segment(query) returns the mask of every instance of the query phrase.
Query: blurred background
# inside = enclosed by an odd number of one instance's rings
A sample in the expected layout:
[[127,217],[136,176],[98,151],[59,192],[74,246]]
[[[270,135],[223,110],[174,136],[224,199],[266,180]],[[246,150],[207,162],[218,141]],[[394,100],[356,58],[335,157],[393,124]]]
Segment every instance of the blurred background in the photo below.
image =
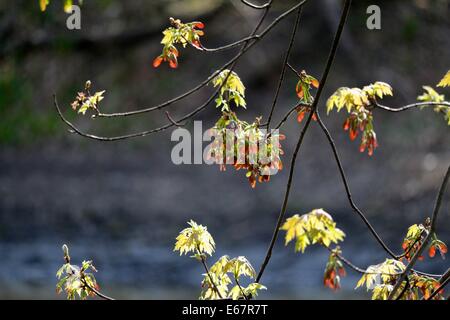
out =
[[[170,141],[171,130],[136,140],[112,143],[95,142],[70,134],[54,112],[51,95],[56,92],[68,118],[87,131],[102,135],[118,135],[155,127],[167,122],[163,112],[124,119],[100,119],[78,116],[70,109],[70,103],[87,79],[91,80],[96,91],[107,90],[101,109],[106,112],[123,111],[152,106],[181,93],[202,81],[235,54],[236,50],[217,53],[203,53],[191,48],[183,49],[179,67],[175,72],[164,65],[157,69],[151,67],[152,60],[160,53],[161,31],[169,25],[168,16],[178,17],[186,21],[201,20],[207,25],[203,44],[208,47],[220,46],[248,36],[262,13],[244,6],[237,0],[183,0],[83,1],[81,30],[68,31],[61,1],[53,0],[45,13],[40,13],[38,1],[2,1],[0,9],[0,298],[57,299],[55,271],[63,262],[61,244],[68,243],[74,264],[92,258],[99,271],[98,280],[105,294],[124,299],[197,299],[203,270],[198,262],[173,252],[175,237],[191,218],[207,227],[217,242],[217,251],[210,263],[225,253],[231,256],[246,255],[257,270],[263,260],[281,205],[288,173],[285,169],[266,183],[251,189],[243,173],[230,169],[222,173],[217,166],[172,164],[170,154],[175,143]],[[372,157],[360,153],[358,141],[351,142],[342,128],[345,113],[323,116],[336,140],[355,200],[391,248],[400,253],[402,240],[408,227],[430,216],[437,191],[450,160],[450,135],[445,120],[430,109],[398,113],[375,112],[375,126],[380,146]],[[325,99],[341,86],[361,86],[378,81],[388,82],[394,87],[394,97],[383,100],[384,104],[395,107],[414,102],[422,90],[422,85],[435,85],[449,68],[450,32],[448,0],[380,1],[354,1],[345,33],[320,106],[323,111]],[[287,215],[302,214],[318,207],[330,212],[347,235],[343,248],[344,255],[361,267],[382,262],[387,256],[349,206],[329,145],[319,127],[313,123],[306,137],[299,157]],[[310,247],[303,255],[294,253],[293,245],[285,248],[282,233],[262,281],[268,288],[261,298],[358,299],[369,297],[364,289],[353,290],[360,275],[350,272],[342,281],[343,289],[334,293],[322,286],[322,278],[328,254],[322,248]],[[270,35],[249,51],[236,68],[247,89],[248,110],[238,110],[239,118],[250,121],[257,116],[267,118],[295,14],[277,26]],[[340,13],[341,0],[314,0],[306,4],[291,60],[292,65],[320,78]],[[296,101],[295,76],[288,72],[274,119],[275,124]],[[168,108],[174,118],[194,109],[212,93],[211,86]],[[300,128],[293,117],[283,129],[286,167],[289,162]],[[366,10],[369,4],[379,4],[382,15],[382,30],[369,31],[366,27]],[[449,204],[447,195],[437,224],[440,239],[450,243]],[[419,269],[442,274],[449,262],[436,257],[417,264]],[[217,120],[219,113],[212,105],[197,116],[206,130]],[[284,0],[275,2],[265,25],[296,2]],[[450,96],[449,89],[440,92]]]

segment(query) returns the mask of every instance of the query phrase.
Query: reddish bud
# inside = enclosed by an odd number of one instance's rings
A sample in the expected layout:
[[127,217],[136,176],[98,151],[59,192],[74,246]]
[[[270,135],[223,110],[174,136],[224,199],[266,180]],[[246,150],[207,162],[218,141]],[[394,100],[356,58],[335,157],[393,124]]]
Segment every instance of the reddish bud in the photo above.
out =
[[163,60],[163,57],[162,56],[158,56],[158,57],[154,59],[153,63],[153,67],[156,68],[160,66]]
[[355,140],[358,135],[358,131],[352,128],[351,127],[349,134],[350,138],[352,141]]
[[169,65],[172,69],[176,69],[178,66],[178,62],[176,56],[173,57],[173,58],[169,60]]
[[345,123],[344,121],[343,129],[346,131],[348,131],[350,127],[350,119],[346,119]]
[[313,79],[311,82],[311,85],[316,88],[320,87],[319,86],[319,81],[317,79]]
[[192,42],[192,46],[194,46],[196,48],[201,50],[202,48],[202,46],[199,40],[195,40],[193,41]]
[[200,22],[195,22],[194,24],[194,28],[203,29],[204,29],[205,26],[204,23]]
[[434,257],[436,253],[436,249],[435,246],[431,246],[433,247],[430,247],[429,252],[429,257],[432,258]]
[[302,99],[304,96],[303,86],[301,85],[297,87],[297,94],[298,98]]
[[305,111],[301,111],[299,112],[298,113],[297,120],[300,124],[304,118],[305,114]]

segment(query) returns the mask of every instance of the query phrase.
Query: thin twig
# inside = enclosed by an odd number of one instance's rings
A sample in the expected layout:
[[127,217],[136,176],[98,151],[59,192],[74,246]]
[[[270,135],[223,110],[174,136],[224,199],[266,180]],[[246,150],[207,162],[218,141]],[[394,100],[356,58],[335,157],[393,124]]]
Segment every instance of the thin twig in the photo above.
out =
[[100,292],[91,286],[83,279],[82,280],[83,284],[91,291],[96,295],[101,298],[105,300],[109,300],[111,301],[115,300],[115,299],[104,294]]
[[299,78],[301,78],[301,76],[299,72],[289,63],[287,65],[292,72]]
[[221,293],[215,283],[210,273],[208,266],[207,266],[205,258],[202,255],[201,257],[201,261],[204,268],[210,280],[211,284],[212,284],[214,289],[220,298],[223,299],[223,297]]
[[352,0],[346,0],[344,6],[338,26],[327,61],[325,69],[321,78],[320,85],[318,90],[316,99],[314,101],[311,112],[300,135],[290,163],[290,170],[284,198],[283,202],[273,235],[264,260],[262,264],[255,282],[259,282],[270,260],[274,246],[278,237],[279,231],[285,215],[290,194],[297,156],[307,130],[311,122],[313,114],[316,110],[330,71],[333,63],[340,40],[342,32],[345,26],[348,14],[350,10]]
[[[316,113],[317,121],[322,130],[326,136],[328,140],[332,150],[345,188],[349,202],[354,211],[359,215],[375,238],[386,252],[392,257],[397,260],[402,258],[411,251],[413,246],[410,247],[407,251],[400,255],[395,255],[384,242],[381,237],[372,226],[364,214],[356,205],[353,200],[352,196],[346,176],[342,164],[337,148],[333,139],[328,129],[321,118],[318,110]],[[413,269],[412,271],[418,274],[430,277],[437,278],[441,277],[443,275],[426,273],[418,270]]]
[[273,100],[270,112],[268,118],[266,127],[269,128],[276,105],[279,97],[280,92],[284,79],[288,62],[291,54],[291,51],[295,42],[295,36],[296,36],[301,17],[302,11],[302,7],[299,7],[297,15],[291,35],[290,39],[285,55],[280,76],[276,90]]
[[168,111],[165,112],[166,116],[171,123],[175,126],[180,127],[182,127],[186,125],[186,123],[181,123],[177,122],[173,119]]
[[439,294],[450,281],[450,267],[444,274],[440,280],[439,279],[440,285],[426,300],[430,300],[434,298],[437,294]]
[[254,9],[266,9],[269,5],[270,7],[270,5],[272,1],[267,2],[267,3],[262,5],[258,5],[254,4],[247,0],[241,0],[242,3]]
[[[303,6],[308,0],[304,0],[291,8],[280,15],[258,35],[257,32],[268,12],[273,1],[271,0],[265,10],[263,17],[260,21],[252,34],[248,37],[242,40],[245,44],[242,50],[234,57],[226,63],[218,70],[211,75],[209,77],[193,88],[178,96],[155,106],[132,111],[115,113],[99,113],[97,117],[103,118],[118,117],[126,117],[159,110],[169,106],[191,95],[204,87],[219,74],[237,61],[252,47],[263,38],[279,23],[299,8]],[[252,38],[253,42],[249,43]]]
[[397,255],[385,244],[381,237],[376,231],[367,218],[363,212],[358,208],[354,202],[343,166],[337,149],[334,140],[331,135],[321,118],[319,112],[316,112],[317,121],[322,130],[326,136],[333,152],[338,169],[340,173],[342,179],[349,203],[353,210],[358,214],[372,234],[377,241],[386,252],[392,257],[397,259]]
[[249,300],[249,296],[248,298],[244,291],[237,278],[235,276],[235,281],[241,292],[241,293],[243,296],[245,300]]
[[397,281],[397,282],[391,292],[388,299],[392,300],[396,292],[407,275],[411,270],[414,266],[418,259],[422,254],[432,237],[435,231],[436,223],[441,206],[442,202],[450,176],[450,166],[449,166],[446,173],[438,193],[435,204],[431,220],[431,223],[428,235],[427,235],[422,244],[410,261],[406,267],[404,271]]
[[340,254],[334,251],[330,248],[325,246],[325,248],[333,254],[340,260],[343,262],[349,267],[355,271],[362,274],[368,274],[367,270],[362,268],[358,267],[352,263],[350,261]]
[[377,272],[373,272],[369,271],[366,269],[361,268],[355,265],[348,259],[343,256],[343,255],[336,252],[332,249],[328,247],[324,246],[329,252],[333,254],[340,260],[349,267],[355,271],[361,274],[376,274],[392,276],[397,276],[401,274],[399,273],[395,273],[393,274],[389,273]]
[[402,291],[395,299],[396,300],[400,300],[410,287],[410,283],[408,277],[406,277],[405,280],[406,282],[404,287]]
[[294,112],[300,107],[311,107],[311,104],[303,103],[304,102],[300,102],[295,105],[295,106],[291,108],[274,128],[275,130],[280,129]]
[[441,105],[445,106],[450,107],[450,102],[442,101],[444,102],[423,102],[410,104],[402,107],[396,108],[388,107],[375,102],[374,107],[387,111],[392,112],[400,112],[415,108],[427,106],[436,106]]
[[[160,127],[145,131],[130,134],[119,136],[107,137],[90,134],[87,133],[78,128],[64,117],[58,103],[56,95],[54,95],[54,104],[58,114],[61,119],[71,130],[70,132],[75,133],[83,137],[93,140],[101,141],[106,142],[110,142],[130,139],[132,138],[143,137],[159,132],[163,131],[175,125],[171,122],[167,124]],[[193,117],[205,109],[212,100],[214,99],[218,92],[216,89],[216,92],[202,105],[198,107],[198,108],[187,114],[175,122],[178,123]]]
[[[252,35],[254,36],[249,36],[245,38],[239,40],[229,44],[221,46],[222,47],[210,48],[204,47],[203,45],[199,48],[201,48],[201,51],[210,52],[215,52],[222,51],[234,48],[234,47],[242,45],[251,40],[254,40],[259,38],[261,36],[257,35]],[[195,47],[195,48],[199,49],[196,47]]]

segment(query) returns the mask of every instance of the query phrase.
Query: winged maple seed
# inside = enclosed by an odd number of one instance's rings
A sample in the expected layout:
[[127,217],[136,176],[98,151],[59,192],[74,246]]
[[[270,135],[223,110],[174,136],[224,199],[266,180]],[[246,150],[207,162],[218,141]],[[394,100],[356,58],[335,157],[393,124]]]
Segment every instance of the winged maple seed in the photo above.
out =
[[[408,228],[407,234],[404,239],[402,244],[402,248],[405,252],[404,256],[406,260],[410,261],[417,251],[421,248],[426,235],[428,231],[427,227],[421,224],[414,224]],[[429,245],[428,254],[430,258],[436,257],[435,256],[438,251],[444,260],[446,254],[448,250],[447,245],[442,241],[438,239],[436,234],[433,234],[431,242]],[[422,260],[425,258],[421,255],[418,260]]]
[[315,78],[312,76],[307,74],[305,70],[301,70],[300,77],[298,82],[296,86],[296,91],[298,98],[305,102],[306,103],[310,103],[312,100],[312,96],[310,93],[311,87],[318,88],[319,86],[319,81]]
[[333,290],[337,290],[340,289],[340,281],[341,277],[346,277],[346,272],[344,268],[343,263],[338,256],[342,253],[338,245],[330,254],[326,267],[324,275],[324,286],[328,287]]

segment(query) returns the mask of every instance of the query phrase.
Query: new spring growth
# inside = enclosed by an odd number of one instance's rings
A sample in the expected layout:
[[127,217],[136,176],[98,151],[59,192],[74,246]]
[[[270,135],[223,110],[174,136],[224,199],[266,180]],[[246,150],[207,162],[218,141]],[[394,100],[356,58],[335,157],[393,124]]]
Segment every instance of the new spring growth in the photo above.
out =
[[62,249],[64,254],[64,258],[66,263],[70,263],[70,259],[69,250],[68,246],[65,244],[63,244]]

